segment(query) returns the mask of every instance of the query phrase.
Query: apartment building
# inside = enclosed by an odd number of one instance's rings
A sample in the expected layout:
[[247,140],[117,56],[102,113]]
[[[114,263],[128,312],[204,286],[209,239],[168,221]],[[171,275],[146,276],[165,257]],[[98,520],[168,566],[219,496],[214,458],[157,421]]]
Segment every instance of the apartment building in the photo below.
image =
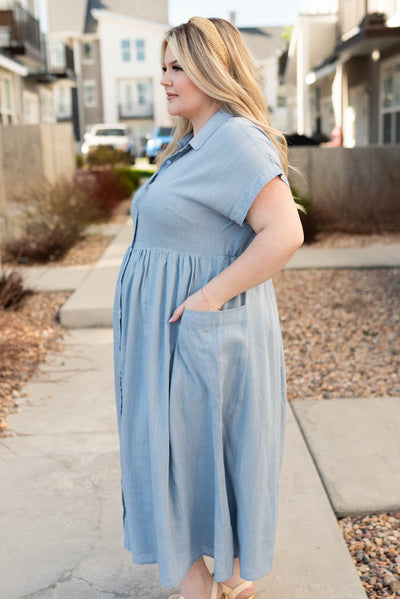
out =
[[303,2],[302,13],[296,26],[289,53],[287,79],[291,88],[291,103],[297,102],[297,125],[299,132],[307,134],[319,133],[329,136],[334,126],[342,144],[349,147],[373,144],[391,144],[400,143],[400,0],[308,0]]
[[68,81],[68,86],[73,86],[75,77],[71,50],[63,42],[56,45],[48,42],[42,32],[37,7],[32,0],[0,0],[0,124],[31,124],[55,122],[54,98],[55,88],[60,80]]
[[149,0],[145,2],[138,0],[70,0],[67,4],[60,0],[52,0],[48,4],[48,35],[51,40],[67,41],[73,48],[77,80],[77,86],[70,110],[74,112],[75,132],[77,139],[82,139],[84,133],[93,123],[123,121],[130,125],[139,151],[144,145],[146,137],[156,125],[169,121],[159,83],[160,75],[159,50],[163,36],[168,28],[168,0]]
[[247,46],[256,59],[261,70],[264,81],[264,90],[268,104],[271,123],[275,128],[281,131],[288,131],[288,126],[286,100],[286,92],[282,84],[282,58],[287,54],[287,41],[284,39],[285,27],[281,26],[271,26],[267,27],[238,27],[245,41]]

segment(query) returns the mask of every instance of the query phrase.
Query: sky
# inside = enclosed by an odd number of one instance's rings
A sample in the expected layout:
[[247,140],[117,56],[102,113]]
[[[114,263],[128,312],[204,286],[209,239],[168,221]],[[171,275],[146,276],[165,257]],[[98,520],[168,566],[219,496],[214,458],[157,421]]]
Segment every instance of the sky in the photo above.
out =
[[170,24],[174,26],[186,21],[192,16],[229,18],[229,11],[236,11],[236,25],[240,27],[249,26],[290,25],[296,22],[300,7],[301,0],[169,0],[169,18]]

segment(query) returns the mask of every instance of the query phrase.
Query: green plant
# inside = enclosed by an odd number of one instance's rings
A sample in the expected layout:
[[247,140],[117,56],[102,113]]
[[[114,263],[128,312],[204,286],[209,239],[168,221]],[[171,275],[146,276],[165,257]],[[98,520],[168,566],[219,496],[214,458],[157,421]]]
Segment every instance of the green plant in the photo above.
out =
[[15,310],[19,308],[26,297],[33,294],[32,290],[25,288],[21,276],[12,270],[11,272],[1,272],[0,277],[0,308],[5,309],[11,309]]
[[102,166],[107,165],[126,164],[130,163],[130,156],[126,152],[121,150],[117,150],[111,147],[105,146],[100,146],[91,152],[86,156],[86,161],[89,166]]
[[83,166],[83,158],[82,154],[78,153],[75,157],[76,161],[76,167],[78,168],[82,168]]
[[138,174],[139,178],[147,178],[151,177],[154,173],[154,168],[153,170],[149,169],[145,169],[133,168],[134,172]]
[[301,197],[294,186],[290,184],[291,189],[294,200],[301,208],[299,208],[299,215],[303,227],[304,237],[304,243],[311,243],[315,241],[320,229],[319,223],[311,202],[308,198]]
[[128,166],[123,166],[121,167],[117,167],[114,171],[119,179],[120,183],[123,188],[124,192],[126,198],[132,195],[137,188],[139,187],[141,175],[138,171],[134,170]]

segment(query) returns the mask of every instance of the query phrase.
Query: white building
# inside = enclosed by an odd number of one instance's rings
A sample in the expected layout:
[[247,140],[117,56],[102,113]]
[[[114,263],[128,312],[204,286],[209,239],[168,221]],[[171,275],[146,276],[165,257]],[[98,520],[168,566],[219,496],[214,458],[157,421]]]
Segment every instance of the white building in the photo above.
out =
[[57,100],[57,114],[72,111],[76,138],[81,140],[85,132],[93,124],[101,122],[125,122],[131,126],[139,150],[143,149],[145,137],[155,126],[164,124],[168,118],[163,108],[163,95],[161,85],[157,85],[161,75],[159,53],[162,37],[168,29],[168,0],[70,0],[48,0],[48,33],[50,40],[65,41],[73,47],[77,87],[71,94],[59,84]]
[[133,133],[137,147],[144,151],[146,136],[152,131],[155,125],[171,124],[165,99],[165,94],[159,83],[162,75],[160,59],[161,43],[169,26],[114,13],[104,10],[93,10],[92,15],[98,22],[97,32],[100,47],[101,72],[103,95],[103,115],[105,123],[122,121],[129,124]]
[[400,0],[304,0],[300,17],[296,25],[289,52],[289,60],[286,78],[290,92],[292,106],[297,102],[297,132],[309,135],[316,133],[329,136],[334,126],[344,145],[348,147],[376,144],[394,144],[400,141]]
[[[312,117],[312,108],[313,100],[307,76],[315,65],[321,63],[331,52],[336,39],[337,19],[337,13],[338,9],[337,0],[303,0],[301,6],[301,13],[294,28],[289,49],[289,57],[286,76],[287,96],[290,131],[311,136],[315,131],[315,123]],[[329,134],[335,125],[331,107],[331,91],[327,96],[321,97],[323,116],[322,130]]]
[[239,28],[247,46],[261,68],[265,84],[264,90],[269,109],[271,124],[277,129],[281,131],[287,131],[287,114],[286,103],[284,101],[280,78],[280,73],[281,57],[287,52],[287,43],[283,37],[285,28],[281,26],[270,26],[268,27],[245,27]]
[[0,124],[26,124],[53,123],[56,119],[54,108],[54,90],[60,80],[66,81],[69,86],[74,85],[73,63],[68,62],[70,49],[61,42],[57,48],[48,42],[42,32],[38,5],[32,0],[26,0],[19,2],[15,0],[0,0]]

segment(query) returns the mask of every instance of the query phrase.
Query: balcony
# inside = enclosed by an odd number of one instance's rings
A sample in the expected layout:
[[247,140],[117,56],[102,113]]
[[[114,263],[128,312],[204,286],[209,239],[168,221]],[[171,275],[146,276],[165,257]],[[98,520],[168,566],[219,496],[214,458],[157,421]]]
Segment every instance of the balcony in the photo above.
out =
[[74,59],[73,50],[63,42],[58,40],[53,41],[44,41],[44,43],[47,67],[47,71],[59,78],[68,78],[74,81],[76,80],[74,65]]
[[357,29],[367,26],[385,26],[387,18],[390,18],[396,11],[396,0],[339,0],[339,28],[342,39],[350,34]]
[[135,103],[124,103],[118,105],[118,111],[119,119],[138,119],[153,118],[154,114],[153,103],[133,104]]
[[341,55],[341,59],[346,61],[355,56],[371,56],[373,51],[387,52],[398,46],[400,34],[400,27],[387,26],[387,21],[394,14],[395,6],[395,0],[360,0],[340,0],[339,7],[339,35],[335,48],[335,56]]
[[16,57],[29,68],[38,68],[45,65],[41,50],[41,37],[39,21],[35,18],[17,2],[4,2],[0,4],[0,47],[11,55]]

